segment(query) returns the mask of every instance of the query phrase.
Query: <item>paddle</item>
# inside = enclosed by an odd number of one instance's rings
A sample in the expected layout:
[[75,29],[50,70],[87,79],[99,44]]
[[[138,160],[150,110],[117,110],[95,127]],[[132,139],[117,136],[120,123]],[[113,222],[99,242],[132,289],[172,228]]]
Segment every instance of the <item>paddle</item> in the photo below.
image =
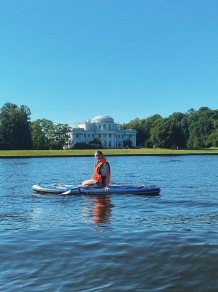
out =
[[77,187],[71,188],[71,189],[62,193],[59,194],[63,195],[67,195],[69,194],[74,190],[78,190],[79,194],[80,192],[80,187],[79,186]]
[[[82,186],[79,186],[72,188],[69,190],[59,194],[64,195],[68,195],[69,194],[74,190],[78,190],[78,193],[83,194],[85,193],[82,191],[81,192],[81,188],[88,190],[89,189],[94,190],[96,189],[94,188],[87,188]],[[97,191],[99,189],[97,188],[96,188]]]

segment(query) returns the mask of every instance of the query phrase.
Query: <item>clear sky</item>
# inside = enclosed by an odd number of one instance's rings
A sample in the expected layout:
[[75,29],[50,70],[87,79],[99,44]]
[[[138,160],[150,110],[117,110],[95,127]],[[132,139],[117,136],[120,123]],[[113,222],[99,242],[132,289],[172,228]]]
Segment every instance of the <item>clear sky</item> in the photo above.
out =
[[175,112],[186,112],[191,108],[198,110],[201,106],[206,106],[212,109],[218,109],[218,0],[0,0],[0,108],[7,102],[28,106],[31,111],[31,120],[46,118],[56,123],[66,123],[72,126],[77,122],[81,122],[102,114],[110,115],[117,123],[126,123],[136,118],[146,118],[154,114],[159,114],[164,118]]

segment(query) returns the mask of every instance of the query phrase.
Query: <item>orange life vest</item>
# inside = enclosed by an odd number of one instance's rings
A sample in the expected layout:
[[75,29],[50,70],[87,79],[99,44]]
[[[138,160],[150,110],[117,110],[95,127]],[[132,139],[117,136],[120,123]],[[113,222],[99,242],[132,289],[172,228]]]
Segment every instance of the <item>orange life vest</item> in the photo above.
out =
[[[98,161],[98,162],[94,167],[94,171],[93,176],[92,178],[98,182],[105,183],[106,183],[106,176],[102,176],[100,172],[100,170],[104,163],[107,163],[109,167],[109,174],[110,172],[110,167],[109,163],[108,163],[106,158],[102,158],[102,159]],[[110,182],[110,177],[109,180]]]

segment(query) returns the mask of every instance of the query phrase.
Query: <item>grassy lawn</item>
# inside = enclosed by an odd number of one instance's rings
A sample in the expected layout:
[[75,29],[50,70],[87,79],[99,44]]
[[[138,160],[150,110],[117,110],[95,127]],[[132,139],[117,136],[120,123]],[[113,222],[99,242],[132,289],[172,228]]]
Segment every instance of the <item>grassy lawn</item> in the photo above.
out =
[[[218,147],[213,148],[194,150],[176,150],[156,148],[156,149],[145,148],[135,149],[104,149],[102,150],[105,156],[110,155],[189,155],[194,154],[192,155],[201,154],[218,154]],[[90,150],[0,150],[0,157],[43,157],[52,156],[90,156],[94,155],[95,150]]]

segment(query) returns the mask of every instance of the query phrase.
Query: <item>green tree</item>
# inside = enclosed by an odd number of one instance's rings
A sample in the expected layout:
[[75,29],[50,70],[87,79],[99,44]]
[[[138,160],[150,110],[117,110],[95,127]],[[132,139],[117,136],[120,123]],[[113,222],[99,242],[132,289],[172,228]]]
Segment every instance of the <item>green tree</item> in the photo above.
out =
[[75,144],[74,147],[74,149],[103,149],[103,147],[99,138],[94,138],[92,142],[91,140],[88,144],[84,142],[80,142]]
[[169,141],[170,147],[168,148],[178,148],[176,147],[182,148],[186,148],[188,137],[188,123],[187,118],[185,114],[178,112],[176,112],[174,113],[168,117],[168,128],[169,134],[168,132],[169,138],[170,143]]
[[51,149],[51,147],[50,147],[53,134],[54,130],[54,126],[53,122],[49,120],[44,118],[45,119],[38,119],[32,123],[32,135],[33,149],[38,150],[42,150]]
[[69,148],[71,144],[71,134],[70,136],[72,129],[66,124],[59,124],[55,125],[52,121],[44,118],[45,119],[39,119],[33,122],[32,125],[32,134],[33,148],[36,149],[58,149]]
[[188,148],[198,148],[207,147],[209,146],[208,142],[208,138],[213,131],[214,129],[214,120],[218,120],[218,116],[217,111],[212,110],[207,107],[202,107],[197,111],[189,111],[189,118],[188,116],[189,124],[189,138],[187,144]]
[[126,148],[132,148],[132,141],[130,139],[126,139],[128,140],[123,141],[123,147]]
[[157,147],[166,148],[185,148],[186,146],[187,135],[186,130],[185,124],[187,123],[185,115],[181,113],[175,113],[168,117],[168,118],[156,120],[151,130],[151,137],[150,139],[153,145]]
[[72,141],[71,136],[72,128],[67,124],[62,124],[58,123],[60,124],[54,125],[54,130],[52,138],[50,147],[53,149],[61,149],[65,148],[67,149],[71,147]]
[[[214,121],[213,119],[212,125],[213,123],[213,129],[211,133],[211,134],[208,135],[206,143],[208,144],[208,146],[218,147],[218,119],[217,117]],[[217,110],[217,114],[218,116],[218,112]]]
[[137,131],[136,138],[136,144],[139,146],[144,146],[144,145],[146,138],[146,134],[144,129],[143,122],[145,120],[141,120],[138,118],[135,119],[130,121],[129,123],[121,125],[121,129],[125,130],[126,129],[133,129]]
[[93,141],[89,142],[89,147],[90,145],[91,149],[103,149],[103,147],[99,138],[94,138]]
[[91,146],[88,144],[84,142],[79,142],[75,144],[73,148],[76,149],[93,149],[92,146]]
[[41,120],[37,120],[32,123],[32,137],[33,149],[36,150],[44,150],[49,149],[49,142],[46,136],[46,133],[44,132],[40,123]]
[[152,116],[142,120],[142,121],[143,126],[142,126],[144,133],[145,137],[144,146],[150,148],[154,146],[151,140],[151,133],[152,129],[155,124],[157,120],[162,120],[162,117],[158,114],[154,114],[156,115],[152,115]]
[[0,149],[18,150],[27,149],[32,149],[31,134],[31,126],[30,117],[31,113],[29,107],[22,105],[19,107],[16,105],[11,103],[7,103],[1,108],[0,115]]
[[121,129],[132,129],[136,130],[137,134],[136,135],[136,144],[139,146],[153,147],[152,143],[150,139],[151,134],[151,130],[156,121],[163,118],[158,114],[156,114],[152,116],[145,119],[141,119],[137,118],[133,120],[132,119],[129,123],[121,125]]
[[166,126],[167,120],[168,119],[160,119],[156,120],[151,130],[151,136],[150,138],[152,145],[156,146],[154,147],[167,148],[168,146],[167,138],[168,136],[168,130]]

